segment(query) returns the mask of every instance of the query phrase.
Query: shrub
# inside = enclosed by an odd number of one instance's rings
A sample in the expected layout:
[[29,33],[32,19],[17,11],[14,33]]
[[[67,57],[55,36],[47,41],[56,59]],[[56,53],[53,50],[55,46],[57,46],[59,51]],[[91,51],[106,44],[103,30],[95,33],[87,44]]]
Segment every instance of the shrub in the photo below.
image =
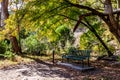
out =
[[37,38],[33,35],[32,35],[28,37],[27,38],[22,40],[22,46],[23,50],[22,48],[23,52],[28,53],[39,55],[45,52],[46,48],[46,44],[42,43],[41,44],[39,40],[37,40]]
[[7,45],[5,41],[1,41],[0,44],[0,54],[4,54],[6,50]]
[[4,55],[4,58],[6,58],[10,60],[13,60],[15,56],[16,55],[12,53],[14,52],[8,51],[6,51]]
[[70,47],[69,49],[68,47],[67,53],[71,54],[75,53],[78,49],[74,47]]

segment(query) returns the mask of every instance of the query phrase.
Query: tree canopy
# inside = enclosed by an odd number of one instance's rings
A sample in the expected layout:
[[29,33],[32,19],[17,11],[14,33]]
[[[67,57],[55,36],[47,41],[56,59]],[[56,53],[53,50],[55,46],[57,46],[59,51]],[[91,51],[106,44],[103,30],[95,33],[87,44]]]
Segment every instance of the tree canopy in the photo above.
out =
[[[6,36],[15,35],[20,37],[20,31],[25,30],[25,34],[27,34],[31,33],[36,35],[40,40],[43,39],[48,38],[50,42],[57,40],[61,37],[64,38],[60,35],[64,35],[66,34],[60,34],[62,33],[58,30],[62,29],[59,27],[65,25],[71,31],[75,32],[75,30],[79,27],[86,27],[93,32],[98,39],[106,49],[107,49],[109,53],[110,51],[100,36],[99,31],[96,31],[98,26],[95,26],[94,28],[94,24],[97,23],[104,26],[105,23],[108,27],[110,32],[115,36],[118,41],[119,42],[120,42],[120,38],[119,21],[119,12],[120,14],[119,5],[119,0],[116,1],[112,0],[14,0],[9,2],[9,6],[13,6],[16,8],[11,7],[10,11],[11,9],[12,14],[10,14],[9,18],[5,21],[6,23],[5,28],[1,33],[5,35],[6,38]],[[64,27],[64,28],[67,34],[68,32],[67,28]],[[62,30],[63,32],[65,31],[63,30]]]

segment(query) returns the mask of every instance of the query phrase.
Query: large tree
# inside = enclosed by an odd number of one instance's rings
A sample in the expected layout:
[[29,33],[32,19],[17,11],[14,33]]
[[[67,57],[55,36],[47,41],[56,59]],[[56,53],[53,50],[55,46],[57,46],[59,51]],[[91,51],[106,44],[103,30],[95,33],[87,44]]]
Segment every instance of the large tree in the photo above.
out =
[[[22,9],[20,12],[20,14],[24,12],[26,10],[27,12],[24,18],[21,22],[22,22],[21,24],[25,26],[28,31],[32,30],[36,30],[42,34],[44,33],[45,37],[46,36],[50,35],[48,33],[51,32],[59,26],[64,23],[69,24],[66,26],[74,26],[73,32],[74,31],[75,31],[80,24],[86,23],[87,25],[92,27],[91,24],[92,24],[94,20],[89,20],[89,22],[86,22],[85,19],[87,18],[94,17],[98,19],[98,17],[102,19],[108,26],[110,31],[117,39],[120,43],[120,35],[119,20],[119,16],[120,10],[118,9],[119,7],[119,0],[116,2],[110,2],[113,0],[30,0],[26,1],[25,9]],[[107,50],[107,48],[101,39],[100,40],[103,45]],[[47,33],[44,31],[48,31],[49,32]],[[117,6],[116,4],[118,4],[118,8]],[[91,28],[92,30],[94,29],[92,28]],[[109,49],[108,52],[110,52]],[[98,39],[100,38],[99,36]],[[75,24],[76,22],[76,26]],[[30,27],[32,28],[29,28]],[[97,38],[97,35],[96,36]],[[110,54],[111,56],[111,53]]]
[[[116,37],[119,42],[120,42],[120,26],[119,21],[120,9],[119,11],[120,4],[120,0],[117,0],[117,8],[113,7],[112,0],[104,0],[102,3],[102,0],[99,1],[104,5],[104,9],[103,7],[99,7],[97,10],[95,7],[90,7],[86,5],[82,5],[79,3],[80,4],[74,3],[73,3],[69,0],[64,0],[71,6],[73,6],[80,9],[86,10],[89,11],[79,16],[79,20],[78,20],[76,25],[75,26],[73,31],[75,31],[79,25],[81,22],[82,24],[82,19],[83,21],[86,17],[93,16],[97,16],[103,20],[108,26],[111,33]],[[100,41],[106,49],[108,51],[108,55],[111,56],[113,55],[104,43],[101,38],[98,37],[100,36],[96,36]],[[96,0],[96,3],[98,3],[98,0]],[[90,25],[90,23],[88,22],[86,23]],[[98,7],[98,4],[97,5]]]
[[[119,42],[120,42],[120,27],[119,20],[120,16],[119,18],[120,15],[119,4],[120,6],[119,1],[119,0],[118,1],[118,8],[113,7],[112,2],[112,0],[105,0],[102,2],[100,2],[104,5],[104,9],[103,7],[99,7],[98,10],[95,8],[88,6],[79,4],[73,3],[69,0],[64,0],[69,4],[67,5],[73,6],[77,8],[87,10],[87,12],[81,15],[80,16],[78,22],[77,20],[77,24],[80,24],[82,20],[86,17],[93,16],[97,16],[101,18],[108,26],[111,33],[116,37]],[[79,26],[75,26],[74,30],[75,32],[75,29]],[[101,1],[103,0],[99,0]]]
[[[6,21],[9,17],[9,9],[8,11],[9,0],[2,0],[1,5],[1,15],[2,19],[1,22],[2,20],[1,25],[3,28],[8,28],[6,27],[5,26],[5,19]],[[12,44],[12,46],[13,52],[17,53],[21,53],[21,50],[18,43],[16,36],[11,35],[12,32],[10,31],[11,32],[7,32],[6,36],[9,36],[10,40]]]

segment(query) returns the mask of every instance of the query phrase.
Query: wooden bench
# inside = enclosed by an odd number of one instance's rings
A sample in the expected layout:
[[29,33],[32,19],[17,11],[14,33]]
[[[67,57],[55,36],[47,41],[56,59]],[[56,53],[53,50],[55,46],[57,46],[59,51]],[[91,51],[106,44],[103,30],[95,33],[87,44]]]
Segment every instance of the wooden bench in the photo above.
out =
[[67,59],[68,63],[69,61],[69,59],[75,60],[82,61],[82,67],[84,67],[84,60],[87,60],[87,65],[90,66],[89,60],[90,56],[91,50],[75,50],[70,53],[68,53],[64,55],[62,55],[62,61],[63,63],[63,59]]

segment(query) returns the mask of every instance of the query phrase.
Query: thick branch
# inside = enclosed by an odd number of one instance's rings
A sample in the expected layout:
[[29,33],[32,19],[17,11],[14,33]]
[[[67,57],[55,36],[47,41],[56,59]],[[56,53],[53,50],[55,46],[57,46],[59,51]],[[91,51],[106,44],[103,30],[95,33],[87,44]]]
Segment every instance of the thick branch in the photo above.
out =
[[73,30],[74,33],[75,31],[78,27],[81,22],[81,20],[85,17],[93,15],[92,13],[87,13],[79,16],[79,20],[78,20],[76,25],[75,26]]
[[[94,14],[100,16],[106,16],[110,14],[108,13],[102,12],[104,13],[97,11],[97,10],[90,7],[78,4],[71,3],[69,0],[65,0],[66,2],[72,6],[83,9],[85,9],[92,12]],[[120,13],[120,9],[116,9],[118,10],[115,10],[114,9],[113,14],[117,14]]]
[[64,0],[70,5],[78,8],[85,9],[92,12],[92,14],[99,15],[104,15],[104,14],[90,7],[78,4],[71,3],[69,0]]
[[91,32],[93,32],[96,37],[104,47],[108,53],[108,55],[109,57],[113,55],[109,48],[108,47],[104,42],[100,36],[98,34],[91,24],[86,20],[85,20],[87,24],[89,27],[88,27]]

